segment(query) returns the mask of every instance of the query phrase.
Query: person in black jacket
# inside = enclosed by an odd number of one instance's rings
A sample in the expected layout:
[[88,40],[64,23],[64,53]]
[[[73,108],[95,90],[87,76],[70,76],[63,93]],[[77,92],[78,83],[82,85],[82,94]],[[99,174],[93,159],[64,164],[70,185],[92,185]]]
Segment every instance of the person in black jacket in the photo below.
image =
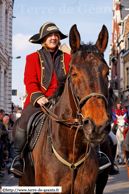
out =
[[3,130],[3,125],[2,124],[3,118],[5,115],[5,111],[2,109],[0,109],[0,177],[3,177],[5,175],[1,173],[1,169],[3,157],[4,143],[1,138],[1,137],[3,133],[2,128]]
[[3,122],[3,119],[5,115],[5,111],[2,109],[0,109],[0,121],[1,135],[1,140],[3,141],[4,145],[4,149],[7,150],[8,150],[8,137],[9,131],[7,131],[5,126]]
[[1,172],[1,168],[3,159],[3,152],[4,150],[8,150],[8,135],[11,131],[12,133],[12,130],[9,130],[7,131],[3,122],[3,119],[5,115],[5,111],[2,109],[0,109],[0,135],[1,133],[0,142],[0,177],[4,176],[3,175]]

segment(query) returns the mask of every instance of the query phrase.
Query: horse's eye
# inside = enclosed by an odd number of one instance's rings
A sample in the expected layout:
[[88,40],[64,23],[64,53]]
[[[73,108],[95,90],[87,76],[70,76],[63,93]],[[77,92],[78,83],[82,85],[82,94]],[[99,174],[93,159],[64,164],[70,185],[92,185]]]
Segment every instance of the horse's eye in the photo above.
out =
[[77,77],[78,76],[77,73],[73,73],[72,76],[73,77]]
[[105,77],[108,77],[109,76],[109,72],[108,71],[105,75]]

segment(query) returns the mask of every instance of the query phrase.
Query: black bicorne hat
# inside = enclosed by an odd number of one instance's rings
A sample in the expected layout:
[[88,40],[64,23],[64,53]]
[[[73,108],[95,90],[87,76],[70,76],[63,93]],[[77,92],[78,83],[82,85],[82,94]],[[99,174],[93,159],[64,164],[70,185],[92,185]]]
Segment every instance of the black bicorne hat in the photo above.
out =
[[41,44],[41,42],[43,41],[43,37],[44,38],[49,34],[56,32],[60,34],[60,39],[63,39],[68,37],[68,35],[64,35],[57,27],[54,23],[50,22],[48,22],[44,24],[40,29],[39,33],[34,35],[35,36],[33,36],[28,40],[32,43],[36,43]]

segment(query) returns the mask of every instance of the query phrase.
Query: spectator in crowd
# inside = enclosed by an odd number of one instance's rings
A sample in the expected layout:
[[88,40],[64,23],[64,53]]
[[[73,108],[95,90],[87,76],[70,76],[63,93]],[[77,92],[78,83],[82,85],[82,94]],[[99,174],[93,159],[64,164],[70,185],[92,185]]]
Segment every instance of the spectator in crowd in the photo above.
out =
[[12,107],[12,112],[13,114],[13,110],[15,107],[13,101],[11,104],[12,105],[11,109]]
[[117,80],[117,74],[115,74],[114,79],[115,80]]
[[3,118],[3,122],[7,131],[8,131],[9,125],[8,127],[9,121],[9,116],[5,115]]
[[4,175],[1,171],[2,164],[3,158],[3,157],[4,143],[1,138],[2,134],[2,128],[3,124],[2,126],[3,118],[5,115],[5,111],[2,109],[0,109],[0,177],[3,177]]
[[0,122],[3,122],[3,118],[5,115],[5,111],[2,109],[0,109]]
[[14,122],[14,114],[12,112],[9,117],[9,125],[12,129]]
[[7,131],[9,132],[8,135],[8,141],[7,139],[8,143],[8,148],[9,154],[9,158],[12,158],[13,160],[13,147],[12,143],[13,145],[12,134],[12,130],[10,126],[9,128],[9,116],[5,115],[3,119],[3,122]]
[[1,127],[0,129],[0,177],[3,177],[4,175],[1,171],[2,164],[3,154],[3,142],[1,140]]
[[[2,147],[1,145],[2,159],[0,160],[3,160],[3,152],[4,150],[8,150],[8,134],[12,131],[6,130],[5,124],[3,123],[3,119],[5,115],[5,111],[2,109],[0,109],[0,122],[1,136],[1,143]],[[4,166],[1,167],[5,168],[4,167]],[[2,165],[2,161],[1,164]]]

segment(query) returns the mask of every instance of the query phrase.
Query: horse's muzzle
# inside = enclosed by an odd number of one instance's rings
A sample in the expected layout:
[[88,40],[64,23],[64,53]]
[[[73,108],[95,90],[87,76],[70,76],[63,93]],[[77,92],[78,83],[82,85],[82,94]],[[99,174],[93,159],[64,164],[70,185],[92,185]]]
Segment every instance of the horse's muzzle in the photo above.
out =
[[92,118],[88,118],[84,120],[83,124],[83,128],[85,131],[87,135],[89,135],[93,133],[95,133],[97,135],[105,134],[106,136],[110,131],[111,127],[109,119],[108,119],[98,127],[96,126]]

